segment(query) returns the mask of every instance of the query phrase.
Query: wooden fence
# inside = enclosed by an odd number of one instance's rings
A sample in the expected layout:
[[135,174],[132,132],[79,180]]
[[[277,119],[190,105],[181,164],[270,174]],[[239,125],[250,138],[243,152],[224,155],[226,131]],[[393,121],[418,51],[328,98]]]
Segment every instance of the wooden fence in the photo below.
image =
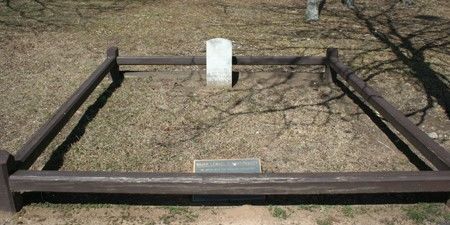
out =
[[119,69],[119,65],[206,65],[206,56],[119,56],[117,48],[113,47],[107,50],[107,57],[81,86],[25,144],[14,156],[0,149],[0,211],[15,212],[21,208],[21,192],[107,193],[152,194],[188,195],[192,194],[213,195],[292,195],[315,194],[362,194],[385,193],[450,193],[450,152],[435,142],[365,82],[353,71],[339,60],[337,49],[327,49],[326,57],[282,56],[233,56],[233,65],[322,65],[326,67],[326,75],[329,80],[339,78],[344,80],[351,86],[374,108],[387,120],[415,147],[434,169],[433,171],[336,172],[320,173],[286,173],[264,174],[204,174],[182,173],[161,173],[82,171],[36,171],[29,168],[108,73],[110,74],[113,82],[120,82],[123,78]]

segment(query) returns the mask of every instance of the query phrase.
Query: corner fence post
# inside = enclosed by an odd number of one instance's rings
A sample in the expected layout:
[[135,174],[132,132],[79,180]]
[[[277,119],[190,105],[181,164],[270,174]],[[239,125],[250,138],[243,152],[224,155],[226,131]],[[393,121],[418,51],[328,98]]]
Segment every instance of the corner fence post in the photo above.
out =
[[118,48],[116,47],[109,47],[107,51],[107,56],[108,58],[112,58],[115,60],[111,63],[110,68],[110,76],[114,83],[115,82],[121,82],[123,79],[123,74],[120,73],[119,67],[117,61],[117,57],[119,54]]
[[12,213],[17,212],[21,207],[21,203],[19,195],[12,192],[10,188],[9,181],[9,175],[14,172],[15,168],[15,161],[12,155],[8,153],[8,152],[4,150],[0,150],[0,211]]
[[326,60],[325,58],[326,64],[325,71],[324,75],[325,75],[324,79],[325,83],[329,84],[333,83],[333,80],[336,79],[337,74],[336,71],[331,68],[330,63],[330,58],[338,58],[338,50],[335,48],[327,48],[326,55]]

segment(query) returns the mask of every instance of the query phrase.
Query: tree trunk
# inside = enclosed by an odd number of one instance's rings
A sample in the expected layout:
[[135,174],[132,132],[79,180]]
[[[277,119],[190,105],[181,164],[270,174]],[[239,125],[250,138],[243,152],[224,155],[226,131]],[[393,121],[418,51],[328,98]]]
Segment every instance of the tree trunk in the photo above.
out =
[[306,21],[314,21],[319,20],[319,5],[321,0],[307,0],[307,4],[306,13],[305,17]]
[[402,0],[403,4],[409,6],[407,5],[412,5],[414,3],[413,0]]
[[[315,21],[319,20],[319,16],[321,8],[325,2],[325,0],[307,0],[307,5],[305,17],[306,21]],[[342,1],[347,7],[351,9],[355,8],[354,4],[354,0],[342,0]],[[407,1],[410,2],[414,1],[412,0],[401,0],[405,2]]]
[[353,9],[354,7],[354,1],[352,0],[345,0],[343,1],[348,8]]

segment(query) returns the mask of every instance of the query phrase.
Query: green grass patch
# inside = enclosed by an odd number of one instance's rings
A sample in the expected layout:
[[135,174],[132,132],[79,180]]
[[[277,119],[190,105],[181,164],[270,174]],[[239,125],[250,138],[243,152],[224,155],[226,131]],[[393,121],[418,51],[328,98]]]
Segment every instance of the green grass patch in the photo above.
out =
[[443,208],[445,207],[441,204],[415,204],[417,205],[408,206],[403,208],[408,218],[413,221],[417,224],[422,224],[426,222],[426,221],[431,222],[450,222],[450,212],[449,212]]
[[354,210],[351,206],[347,205],[346,205],[341,208],[343,209],[341,209],[344,216],[347,217],[353,218],[354,216]]
[[302,210],[310,211],[311,212],[321,208],[321,206],[319,205],[299,205],[298,208]]
[[163,208],[168,209],[168,213],[160,217],[161,222],[164,224],[169,224],[175,221],[179,221],[179,220],[183,221],[187,223],[190,222],[194,222],[198,217],[198,215],[187,207],[173,206],[168,206]]
[[288,215],[286,210],[278,206],[269,206],[269,210],[270,210],[272,216],[276,218],[283,219],[287,219]]
[[331,217],[326,217],[328,218],[317,219],[316,221],[317,225],[332,225],[333,223],[333,221]]

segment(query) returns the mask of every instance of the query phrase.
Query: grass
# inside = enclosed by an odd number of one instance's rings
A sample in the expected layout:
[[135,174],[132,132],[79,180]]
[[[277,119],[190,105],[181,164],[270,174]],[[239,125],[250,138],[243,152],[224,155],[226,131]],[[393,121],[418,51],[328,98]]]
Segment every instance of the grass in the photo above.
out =
[[450,222],[450,212],[441,204],[415,204],[417,205],[408,206],[403,208],[408,218],[413,221],[417,224],[423,224],[424,222],[441,223],[446,223]]
[[[229,93],[207,93],[194,85],[182,88],[169,82],[127,81],[111,96],[98,102],[108,101],[82,130],[76,133],[65,146],[61,146],[65,136],[87,107],[82,108],[71,123],[53,143],[35,165],[34,169],[40,169],[53,152],[58,152],[64,162],[61,169],[72,170],[102,170],[170,172],[190,172],[192,160],[205,158],[260,157],[267,172],[390,170],[412,170],[416,169],[396,147],[350,99],[340,96],[341,90],[318,85],[312,80],[297,80],[308,85],[291,86],[283,84],[261,90],[256,87],[267,81],[261,78],[260,82]],[[7,107],[1,109],[4,130],[0,147],[13,151],[18,148],[93,69],[103,55],[106,43],[114,43],[126,54],[166,54],[175,55],[204,54],[204,40],[220,35],[235,41],[236,54],[249,55],[323,55],[327,46],[338,46],[342,51],[343,59],[357,68],[362,68],[366,65],[384,65],[370,70],[358,69],[365,76],[376,75],[369,81],[383,88],[383,92],[398,105],[406,104],[406,111],[417,111],[426,100],[420,87],[405,79],[410,69],[398,63],[384,44],[370,38],[370,33],[353,14],[330,3],[329,8],[337,12],[324,11],[324,20],[313,24],[300,22],[297,17],[287,13],[291,2],[255,4],[242,2],[230,2],[218,5],[195,2],[186,7],[180,3],[172,2],[166,4],[134,2],[115,5],[113,1],[87,2],[85,11],[86,17],[80,18],[89,29],[75,23],[51,34],[27,39],[20,34],[25,32],[4,24],[5,34],[12,35],[19,34],[23,39],[14,39],[15,46],[4,45],[1,53],[16,52],[11,56],[6,54],[3,58],[11,58],[11,64],[4,62],[4,90],[1,100],[3,106],[15,101],[23,111]],[[427,127],[433,127],[437,124],[445,124],[445,117],[436,106],[427,112]],[[252,67],[245,70],[267,71],[282,70],[307,71],[306,67]],[[45,12],[34,20],[18,21],[40,24],[39,20],[50,21],[65,19]],[[15,70],[23,59],[32,62],[56,62],[56,67],[25,63],[23,70]],[[247,27],[245,32],[238,32],[227,22],[230,15],[237,19],[233,23]],[[414,85],[402,94],[396,93],[399,85]],[[373,149],[376,161],[360,150],[366,148]],[[151,67],[150,70],[180,70],[178,67]],[[68,49],[72,41],[88,48]],[[71,9],[76,8],[76,3],[63,1],[62,5]],[[50,2],[46,10],[55,10],[62,6]],[[105,84],[96,93],[86,105],[95,101]],[[75,62],[68,62],[57,58],[80,58]],[[350,37],[342,39],[342,33],[335,32],[335,26]],[[315,27],[329,27],[330,32],[319,31]],[[160,22],[171,28],[161,32]],[[387,71],[392,71],[399,75],[393,80]],[[60,85],[57,94],[50,89],[56,84]],[[322,68],[313,68],[307,72],[320,73]],[[131,32],[127,27],[147,27]],[[254,130],[261,129],[261,124],[265,124],[262,132],[256,135]],[[68,36],[72,37],[67,43],[59,41]],[[22,120],[32,114],[34,121]],[[107,13],[117,9],[114,18]],[[42,7],[34,2],[27,2],[34,7]],[[6,9],[13,19],[14,10]],[[197,29],[186,28],[205,24]],[[28,90],[35,85],[32,96]],[[147,45],[144,36],[152,40]],[[28,50],[39,54],[27,55]],[[423,36],[425,42],[433,37]],[[295,15],[300,15],[302,11],[296,10]],[[217,149],[226,143],[227,148]],[[35,80],[36,85],[25,80]],[[323,150],[332,154],[322,155]],[[222,13],[225,7],[229,15]],[[61,27],[67,21],[59,21]],[[147,155],[153,155],[149,163]],[[40,71],[31,74],[25,71]],[[392,67],[388,60],[394,60]],[[322,136],[328,136],[325,143]],[[408,13],[397,8],[400,13]],[[369,13],[376,9],[368,8]]]
[[344,216],[347,217],[353,218],[354,216],[354,210],[350,205],[346,205],[341,208],[343,209],[341,209]]
[[317,225],[332,225],[333,223],[333,221],[331,217],[327,217],[322,219],[317,219],[316,221]]
[[[8,8],[0,1],[0,69],[0,148],[14,153],[51,115],[95,68],[104,57],[106,48],[111,45],[118,46],[122,55],[205,55],[204,41],[218,36],[233,40],[235,55],[324,55],[327,47],[338,47],[341,59],[350,65],[425,132],[437,132],[439,144],[450,148],[450,139],[447,134],[450,125],[439,94],[450,75],[447,32],[449,28],[449,2],[444,0],[416,1],[415,5],[407,8],[389,1],[356,1],[363,15],[358,16],[335,1],[327,1],[319,22],[305,24],[303,16],[306,1],[281,0],[221,1],[162,1],[44,1],[16,0]],[[63,170],[93,170],[191,172],[193,159],[212,158],[253,157],[261,158],[265,172],[417,170],[399,149],[401,139],[390,141],[357,106],[338,89],[318,84],[316,77],[324,68],[268,66],[250,67],[235,67],[241,71],[293,71],[302,74],[291,79],[295,85],[291,86],[278,79],[248,75],[233,91],[220,93],[204,89],[192,80],[181,82],[164,78],[156,82],[143,79],[127,80],[108,98],[101,94],[108,85],[108,81],[103,82],[32,168],[41,169],[54,151],[58,152]],[[20,214],[23,221],[42,220],[33,212],[49,215],[60,214],[63,222],[68,216],[75,223],[83,223],[94,212],[109,212],[103,220],[130,221],[138,209],[112,205],[46,204],[28,204]],[[385,214],[409,218],[405,223],[439,222],[449,220],[448,212],[441,206],[420,205],[364,208],[378,208],[376,215],[366,218],[372,222]],[[174,206],[161,209],[149,208],[140,214],[151,216],[144,220],[193,223],[203,210]],[[300,206],[291,214],[312,215],[311,223],[332,224],[333,218],[322,218],[323,211],[314,206]],[[65,143],[67,137],[89,106],[99,97],[99,103],[106,103],[95,115],[89,114],[86,123]],[[267,213],[269,217],[286,221],[297,217],[290,214],[289,207],[279,206]],[[363,213],[350,206],[332,208],[347,221]],[[161,66],[157,67],[125,67],[121,69],[144,69],[152,71],[179,71],[187,68]],[[110,215],[123,209],[134,212],[130,214]],[[218,208],[213,216],[219,217],[224,208]]]
[[300,205],[299,204],[298,209],[305,210],[312,212],[316,210],[321,208],[323,206],[317,205]]
[[190,209],[186,207],[174,206],[168,206],[163,208],[168,209],[168,213],[160,217],[160,220],[165,224],[169,224],[175,221],[184,221],[184,223],[188,223],[193,222],[198,218],[198,214],[195,213]]
[[271,213],[272,216],[279,219],[283,219],[284,220],[288,218],[288,214],[286,210],[278,206],[270,206],[269,209]]

